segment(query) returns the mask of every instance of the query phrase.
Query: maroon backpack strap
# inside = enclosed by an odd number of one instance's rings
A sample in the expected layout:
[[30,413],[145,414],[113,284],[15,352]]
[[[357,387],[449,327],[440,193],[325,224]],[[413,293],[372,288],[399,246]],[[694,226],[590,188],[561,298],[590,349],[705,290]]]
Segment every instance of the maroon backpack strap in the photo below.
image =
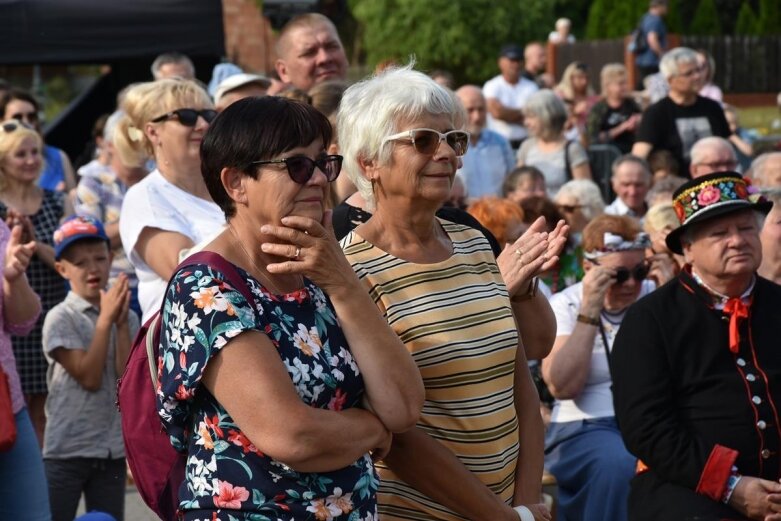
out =
[[185,267],[197,264],[206,264],[222,273],[233,288],[240,292],[247,302],[255,308],[255,299],[249,287],[245,278],[241,276],[234,265],[218,253],[210,251],[201,251],[193,254],[183,260],[175,270],[174,274]]

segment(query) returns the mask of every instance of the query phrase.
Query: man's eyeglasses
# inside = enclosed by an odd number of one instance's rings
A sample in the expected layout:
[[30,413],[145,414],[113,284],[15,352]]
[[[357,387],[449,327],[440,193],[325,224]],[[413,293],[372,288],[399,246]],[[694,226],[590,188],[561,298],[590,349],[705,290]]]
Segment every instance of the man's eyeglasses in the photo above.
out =
[[323,155],[317,159],[313,160],[305,156],[295,156],[283,159],[254,161],[250,164],[258,165],[271,164],[285,164],[290,178],[295,182],[302,185],[307,183],[313,176],[315,167],[319,168],[325,175],[328,182],[333,182],[338,176],[341,170],[343,156],[339,155]]
[[722,161],[718,161],[707,163],[698,163],[694,166],[703,166],[708,168],[714,171],[729,171],[734,170],[737,166],[737,162],[732,160],[724,160]]
[[3,122],[0,126],[4,132],[9,133],[13,132],[19,128],[22,127],[26,128],[30,130],[35,130],[31,126],[21,121],[12,119],[7,121]]
[[451,130],[444,134],[432,129],[421,128],[417,129],[412,129],[389,136],[385,137],[382,142],[383,146],[387,141],[402,140],[409,140],[412,144],[414,149],[420,154],[433,156],[436,152],[440,143],[444,140],[454,151],[457,157],[461,157],[466,153],[469,142],[469,133],[461,130]]
[[[616,273],[614,284],[619,285],[625,283],[631,276],[635,281],[640,282],[646,279],[650,270],[650,264],[643,262],[630,269],[622,266],[614,269]],[[594,265],[600,265],[595,261],[591,261]]]
[[170,112],[155,118],[150,121],[154,123],[160,122],[175,118],[184,126],[193,127],[197,124],[197,120],[200,115],[207,123],[211,123],[217,116],[217,111],[212,109],[206,109],[200,110],[189,108],[182,108]]

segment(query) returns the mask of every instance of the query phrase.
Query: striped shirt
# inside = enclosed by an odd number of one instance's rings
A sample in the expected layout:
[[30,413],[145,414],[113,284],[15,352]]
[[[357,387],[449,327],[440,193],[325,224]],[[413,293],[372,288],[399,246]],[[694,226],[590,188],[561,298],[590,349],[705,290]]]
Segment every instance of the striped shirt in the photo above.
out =
[[[453,255],[444,261],[428,264],[417,264],[394,257],[369,243],[352,230],[341,242],[345,255],[391,326],[408,348],[420,370],[425,386],[425,401],[418,427],[452,451],[467,468],[504,501],[512,502],[519,440],[513,390],[516,353],[519,339],[508,294],[489,244],[481,233],[469,227],[439,220],[453,244]],[[402,480],[386,467],[378,465],[381,483],[378,495],[382,520],[460,520],[464,518],[427,497]]]

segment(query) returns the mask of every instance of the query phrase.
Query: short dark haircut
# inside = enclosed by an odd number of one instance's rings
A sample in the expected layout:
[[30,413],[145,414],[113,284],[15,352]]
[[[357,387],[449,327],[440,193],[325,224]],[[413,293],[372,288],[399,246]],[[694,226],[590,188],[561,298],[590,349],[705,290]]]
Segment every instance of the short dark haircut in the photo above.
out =
[[14,100],[20,100],[28,102],[33,105],[36,111],[40,111],[40,104],[31,93],[23,89],[12,87],[3,93],[0,97],[0,119],[7,119],[5,116],[7,105]]
[[58,260],[64,260],[71,261],[75,250],[74,246],[98,244],[105,244],[107,252],[112,252],[108,242],[104,239],[97,237],[85,237],[74,241],[67,246],[61,253]]
[[223,186],[220,175],[223,168],[235,168],[254,179],[258,176],[258,167],[252,164],[253,161],[275,159],[278,155],[295,148],[308,146],[319,137],[325,148],[331,142],[332,128],[327,118],[312,106],[294,100],[273,96],[244,98],[230,105],[212,122],[204,137],[200,150],[202,175],[207,188],[213,200],[223,211],[227,219],[235,216],[235,205]]

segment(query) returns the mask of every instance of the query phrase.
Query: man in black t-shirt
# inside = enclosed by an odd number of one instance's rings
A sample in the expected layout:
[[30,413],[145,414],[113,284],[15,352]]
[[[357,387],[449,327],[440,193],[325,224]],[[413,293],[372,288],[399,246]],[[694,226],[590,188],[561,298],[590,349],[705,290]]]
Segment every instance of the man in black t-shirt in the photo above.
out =
[[670,91],[667,97],[650,106],[644,114],[632,151],[634,155],[645,158],[654,150],[662,149],[670,151],[682,166],[681,171],[688,173],[691,147],[700,139],[710,136],[729,137],[731,133],[722,108],[717,102],[698,95],[701,71],[697,63],[696,52],[683,46],[670,51],[663,56],[660,67],[670,86]]

